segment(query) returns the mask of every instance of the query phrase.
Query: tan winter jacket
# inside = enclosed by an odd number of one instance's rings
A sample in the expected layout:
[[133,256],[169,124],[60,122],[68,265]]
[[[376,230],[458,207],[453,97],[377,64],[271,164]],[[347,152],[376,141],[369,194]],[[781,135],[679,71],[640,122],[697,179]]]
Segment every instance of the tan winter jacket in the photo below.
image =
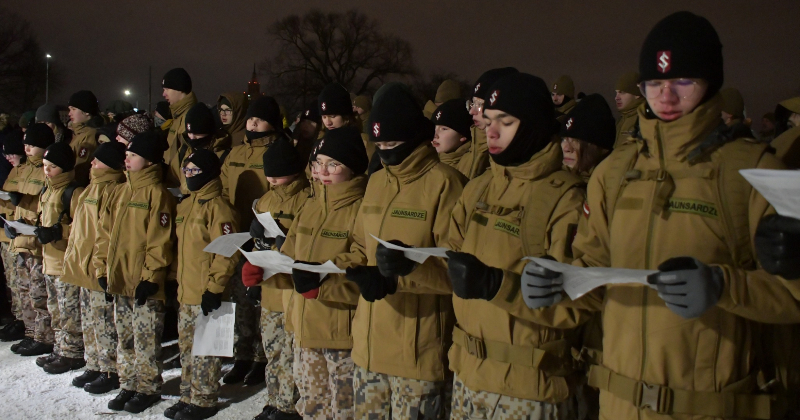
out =
[[91,162],[95,151],[98,145],[98,135],[97,130],[88,126],[83,122],[78,124],[73,124],[71,128],[73,135],[70,142],[70,146],[75,154],[76,159],[75,168],[75,178],[79,185],[84,186],[89,183],[91,166]]
[[163,156],[165,162],[170,162],[180,147],[183,141],[182,135],[185,131],[185,117],[187,112],[198,102],[194,92],[190,92],[187,96],[174,104],[170,105],[170,110],[173,117],[167,137],[168,149]]
[[58,223],[62,224],[63,237],[47,244],[42,245],[43,253],[43,273],[52,276],[62,276],[64,260],[70,234],[71,217],[74,213],[79,202],[79,197],[84,189],[80,187],[75,189],[71,198],[70,209],[64,209],[62,198],[65,190],[75,177],[75,171],[69,171],[46,180],[46,189],[40,197],[39,205],[40,215],[40,226],[50,227]]
[[[33,156],[35,157],[28,157],[26,162],[19,165],[19,174],[17,187],[17,191],[24,195],[14,211],[14,220],[22,219],[23,222],[30,225],[36,225],[38,217],[38,208],[39,198],[45,185],[45,177],[43,169],[42,157]],[[27,253],[36,256],[42,256],[42,248],[35,236],[25,236],[19,235],[12,242],[12,246],[15,252]]]

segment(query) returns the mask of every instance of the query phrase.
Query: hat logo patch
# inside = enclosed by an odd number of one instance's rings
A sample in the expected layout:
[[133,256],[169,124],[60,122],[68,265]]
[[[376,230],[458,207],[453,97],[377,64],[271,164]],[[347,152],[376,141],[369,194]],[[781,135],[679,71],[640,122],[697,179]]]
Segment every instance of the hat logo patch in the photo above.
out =
[[573,118],[569,118],[566,124],[566,127],[568,130],[572,128],[571,127],[573,123]]
[[47,157],[49,153],[49,151],[45,151],[44,156],[42,157]]
[[441,114],[441,111],[439,111],[436,116],[436,119],[439,120],[440,120],[442,112]]
[[474,89],[474,92],[476,92],[480,89],[481,83],[477,83]]
[[494,90],[490,96],[489,101],[490,105],[493,106],[498,98],[499,96],[499,92],[498,90]]
[[309,116],[310,110],[306,110],[305,112],[305,116]]
[[322,102],[321,107],[321,108],[324,112],[326,109],[326,103],[324,102]]
[[232,233],[232,226],[230,222],[225,222],[221,224],[221,226],[222,234],[225,235]]
[[376,122],[373,125],[373,133],[375,137],[379,137],[380,135],[380,123]]
[[79,157],[83,158],[84,156],[85,158],[88,153],[88,151],[86,147],[82,147],[79,152]]
[[187,123],[186,127],[188,132],[191,132],[191,124],[189,123]]
[[553,87],[553,91],[557,90],[558,89],[558,85],[556,84],[554,84]]
[[670,70],[671,66],[671,51],[659,51],[657,54],[657,70],[661,73],[666,73]]
[[169,214],[167,213],[162,213],[164,212],[160,213],[160,217],[159,222],[162,227],[166,227],[168,225],[169,219]]

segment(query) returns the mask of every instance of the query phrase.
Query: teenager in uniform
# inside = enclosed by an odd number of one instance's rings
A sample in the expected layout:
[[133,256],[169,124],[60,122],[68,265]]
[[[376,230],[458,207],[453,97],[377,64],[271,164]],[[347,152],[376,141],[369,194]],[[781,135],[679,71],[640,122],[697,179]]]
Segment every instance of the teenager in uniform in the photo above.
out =
[[246,125],[247,122],[246,115],[249,103],[247,96],[241,92],[232,92],[220,95],[217,101],[217,108],[220,119],[223,125],[220,129],[220,133],[217,133],[217,137],[223,133],[230,138],[231,147],[240,146],[243,142],[245,137]]
[[425,105],[423,109],[423,113],[426,118],[432,118],[436,109],[444,103],[451,100],[458,99],[463,100],[460,83],[458,81],[450,79],[445,79],[439,86],[433,100],[429,100]]
[[100,286],[115,298],[115,321],[118,338],[117,365],[121,391],[108,405],[109,409],[140,413],[160,400],[162,383],[160,358],[165,309],[164,281],[173,258],[173,222],[175,211],[174,196],[162,185],[162,163],[165,146],[156,132],[149,131],[135,135],[127,147],[125,163],[127,182],[117,187],[102,217],[97,242],[97,251],[93,257],[93,263]]
[[[295,269],[292,274],[294,292],[289,314],[294,331],[294,353],[293,376],[301,394],[296,409],[305,419],[352,419],[354,415],[353,372],[351,323],[360,297],[358,287],[341,275],[328,275],[321,279],[319,274]],[[340,269],[362,264],[361,254],[354,255],[350,252],[355,224],[367,182],[366,171],[369,161],[358,129],[354,127],[342,127],[327,132],[316,151],[315,164],[321,183],[317,197],[307,203],[293,222],[281,251],[299,262],[317,264],[332,260]]]
[[449,343],[449,328],[453,323],[450,282],[447,277],[445,264],[438,258],[430,258],[420,265],[406,259],[401,252],[382,247],[370,234],[402,246],[433,247],[446,245],[450,214],[466,182],[465,176],[440,161],[430,142],[434,135],[433,123],[425,118],[407,86],[399,83],[389,83],[378,90],[370,119],[370,140],[375,143],[383,168],[370,177],[354,230],[352,252],[361,254],[367,264],[347,269],[346,277],[357,284],[361,294],[353,324],[353,360],[356,365],[354,376],[356,418],[412,418],[443,418],[450,402],[445,396],[449,380],[446,353]]
[[35,114],[36,123],[45,123],[54,133],[56,142],[71,142],[73,132],[66,127],[61,119],[59,109],[60,107],[54,104],[45,104],[38,108]]
[[471,131],[473,120],[469,113],[465,108],[461,99],[452,99],[442,104],[432,113],[431,120],[435,125],[435,134],[432,143],[438,154],[440,161],[456,169],[468,178],[471,169],[472,161],[463,157],[470,152],[472,146]]
[[196,96],[192,89],[192,82],[191,78],[186,70],[182,68],[174,68],[166,72],[162,80],[162,96],[167,100],[172,120],[168,130],[167,141],[169,147],[164,155],[165,162],[170,162],[182,144],[182,135],[185,130],[185,117],[188,110],[198,103]]
[[626,141],[631,137],[632,131],[638,122],[638,107],[645,101],[640,92],[638,82],[639,84],[639,72],[630,72],[621,76],[617,81],[615,88],[615,105],[620,115],[616,123],[616,139],[614,144],[614,148]]
[[84,355],[86,362],[86,372],[72,379],[72,384],[94,394],[101,394],[120,387],[116,360],[117,334],[114,322],[114,307],[113,296],[105,292],[99,283],[91,263],[95,253],[98,236],[98,226],[104,222],[100,217],[108,205],[114,189],[125,180],[124,172],[125,146],[117,141],[112,141],[100,145],[94,152],[89,186],[78,196],[77,206],[74,211],[67,249],[64,256],[64,271],[60,282],[80,287],[81,303],[80,324],[83,332]]
[[732,127],[739,124],[746,124],[749,128],[749,120],[745,120],[745,108],[743,98],[738,89],[731,87],[720,89],[720,95],[722,100],[721,105],[721,116],[723,121],[727,126]]
[[[331,83],[324,88],[317,99],[319,111],[325,130],[330,130],[346,126],[361,128],[361,123],[358,117],[354,112],[348,91],[340,83]],[[363,134],[362,137],[368,156],[372,156],[375,150],[374,145],[369,142],[367,134]]]
[[226,132],[217,130],[212,112],[205,104],[199,103],[191,107],[185,116],[185,130],[181,137],[181,144],[178,150],[169,163],[169,172],[166,178],[165,184],[170,187],[180,187],[183,194],[189,193],[186,183],[185,174],[183,170],[187,163],[188,156],[200,149],[209,149],[221,158],[227,155],[231,149],[231,138]]
[[116,140],[126,146],[132,139],[137,134],[153,129],[153,121],[144,114],[134,114],[123,119],[117,126],[117,133]]
[[367,133],[367,124],[372,106],[372,98],[368,95],[358,95],[353,101],[353,110],[355,114],[361,122],[362,126],[362,132]]
[[559,135],[561,139],[562,161],[566,169],[588,181],[594,169],[610,152],[614,148],[615,134],[615,122],[611,110],[603,97],[598,94],[590,94],[583,98],[575,107],[565,122],[561,124]]
[[551,98],[556,110],[556,118],[563,123],[565,116],[573,109],[576,104],[574,83],[570,76],[566,75],[561,75],[553,84],[551,90]]
[[58,325],[52,324],[55,330],[56,350],[50,355],[37,359],[37,363],[48,373],[58,374],[85,367],[83,337],[81,323],[81,306],[88,305],[88,301],[81,299],[80,287],[61,281],[64,263],[64,256],[68,242],[70,226],[79,195],[84,189],[75,182],[75,154],[67,143],[54,143],[47,148],[43,156],[43,168],[46,178],[45,188],[39,200],[39,225],[35,231],[36,238],[42,244],[43,260],[43,271],[48,284],[53,283],[56,293],[55,299],[48,298],[48,305],[55,305],[55,309],[58,313]]
[[73,94],[70,98],[68,105],[69,107],[70,128],[73,133],[72,138],[69,144],[72,148],[74,152],[76,160],[75,169],[75,178],[77,183],[82,186],[88,184],[91,165],[92,156],[98,144],[98,133],[96,129],[89,126],[89,121],[93,118],[99,116],[98,100],[91,91],[83,90]]
[[[286,276],[274,276],[262,284],[263,272],[261,268],[245,262],[242,271],[244,284],[250,288],[250,292],[259,294],[261,309],[260,323],[263,346],[267,360],[265,374],[268,393],[266,404],[255,420],[267,419],[279,414],[287,419],[297,415],[294,405],[299,397],[292,377],[292,337],[285,313],[289,307],[290,292],[291,284],[286,281]],[[306,161],[289,140],[279,138],[264,154],[264,172],[271,186],[269,191],[255,203],[255,208],[258,213],[269,212],[284,232],[288,232],[290,227],[304,206],[310,201],[311,190],[303,169]],[[255,218],[250,225],[250,233],[254,240],[258,249],[271,249],[278,250],[286,237],[266,238],[263,225]],[[283,280],[278,288],[277,280]]]
[[583,201],[582,178],[562,169],[561,150],[558,143],[554,113],[545,81],[529,74],[517,73],[503,77],[488,88],[483,110],[492,165],[488,171],[468,184],[453,211],[449,231],[448,271],[454,292],[453,304],[457,320],[449,355],[450,367],[455,373],[452,419],[469,419],[492,413],[492,419],[543,418],[570,419],[572,408],[570,399],[574,394],[573,382],[577,375],[570,350],[577,333],[574,329],[588,319],[588,312],[562,309],[537,312],[512,299],[517,292],[525,256],[548,257],[565,263],[571,260],[571,244]]
[[[279,106],[273,97],[261,96],[250,102],[247,114],[247,128],[244,143],[233,148],[223,163],[221,176],[223,196],[227,198],[237,211],[242,226],[250,226],[255,217],[252,210],[253,203],[264,195],[271,188],[264,173],[264,154],[270,145],[279,138],[286,138]],[[236,313],[234,353],[235,362],[233,367],[223,378],[223,383],[230,384],[240,382],[250,375],[247,382],[254,385],[263,381],[266,362],[260,336],[258,307],[247,298],[246,289],[242,282],[241,269],[247,259],[241,258],[229,285],[232,300],[236,303]]]
[[[30,285],[29,296],[36,313],[35,329],[33,339],[28,341],[24,340],[10,347],[13,352],[26,356],[42,355],[52,352],[55,338],[52,325],[58,325],[58,313],[51,314],[48,307],[48,295],[56,296],[54,285],[48,284],[42,270],[42,248],[35,236],[22,235],[18,236],[14,229],[6,224],[5,235],[12,240],[12,249],[19,254],[17,269],[18,276],[26,283]],[[12,220],[18,220],[30,225],[35,225],[38,217],[38,209],[39,197],[45,184],[45,176],[43,168],[42,157],[47,147],[55,142],[55,136],[50,127],[42,123],[37,123],[30,126],[26,132],[23,141],[25,145],[26,161],[20,164],[17,191],[10,193],[12,204],[17,206]]]
[[491,84],[492,84],[502,77],[509,74],[518,73],[517,69],[510,67],[487,70],[481,75],[473,87],[472,94],[472,99],[465,102],[473,121],[473,126],[471,132],[471,145],[470,150],[461,158],[465,165],[469,161],[469,173],[466,175],[469,180],[473,179],[484,173],[490,167],[490,158],[488,152],[487,140],[485,130],[485,124],[482,113],[484,104],[484,97]]
[[179,402],[167,409],[163,414],[168,418],[192,420],[209,418],[218,412],[217,401],[221,371],[221,359],[213,356],[192,356],[196,320],[201,312],[207,316],[221,306],[223,293],[236,265],[236,261],[225,256],[208,253],[203,250],[210,242],[223,235],[234,233],[238,228],[238,218],[229,202],[221,194],[221,183],[219,179],[221,164],[219,159],[213,151],[205,149],[197,149],[187,156],[184,170],[186,185],[191,194],[178,205],[175,222],[178,248],[177,261],[178,299],[180,303],[179,328],[179,344],[182,370]]
[[[649,33],[640,52],[641,89],[648,106],[639,108],[640,137],[618,148],[596,168],[590,180],[584,213],[587,218],[574,240],[575,266],[608,267],[659,270],[647,278],[652,287],[635,284],[608,285],[562,306],[579,306],[602,311],[604,337],[602,364],[590,367],[589,385],[600,389],[600,418],[649,419],[773,418],[773,395],[760,392],[755,380],[765,365],[761,323],[797,323],[800,319],[798,304],[777,279],[757,268],[752,238],[759,220],[775,210],[737,173],[741,168],[782,169],[783,165],[758,141],[723,137],[715,130],[721,126],[719,90],[723,81],[722,45],[714,28],[707,19],[687,12],[677,12],[661,20]],[[534,309],[547,307],[563,300],[561,275],[528,263],[520,283],[525,304]]]

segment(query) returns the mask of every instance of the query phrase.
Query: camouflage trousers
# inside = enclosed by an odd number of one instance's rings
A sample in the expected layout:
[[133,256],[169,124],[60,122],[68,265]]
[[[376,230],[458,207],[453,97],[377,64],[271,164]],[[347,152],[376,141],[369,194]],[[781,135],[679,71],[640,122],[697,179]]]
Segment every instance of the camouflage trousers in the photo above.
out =
[[118,339],[117,352],[117,366],[121,389],[134,391],[146,394],[160,394],[163,381],[162,377],[161,350],[161,338],[164,327],[165,303],[160,300],[148,299],[144,305],[136,305],[134,298],[115,294],[115,320]]
[[268,311],[262,308],[261,315],[261,335],[267,363],[265,370],[267,397],[266,405],[273,406],[284,412],[294,412],[299,395],[292,376],[293,352],[292,348],[293,338],[292,334],[286,332],[284,328],[284,313]]
[[117,372],[116,356],[117,342],[117,334],[114,319],[114,302],[106,300],[106,293],[95,291],[81,287],[81,324],[83,328],[84,351],[86,362],[86,369],[103,372]]
[[494,420],[518,419],[531,420],[573,420],[578,419],[573,399],[562,403],[554,404],[517,398],[484,391],[475,391],[470,389],[456,376],[453,382],[453,395],[451,420],[473,420],[477,419]]
[[180,401],[202,407],[212,407],[216,406],[220,386],[219,382],[221,375],[221,359],[213,356],[192,356],[192,352],[195,330],[195,321],[202,310],[200,305],[193,305],[181,304],[178,323],[180,358],[182,367],[180,389]]
[[230,300],[236,304],[235,309],[234,340],[234,356],[235,360],[250,360],[258,362],[264,362],[266,361],[262,344],[262,339],[260,335],[259,320],[260,305],[254,305],[252,301],[246,295],[247,288],[243,285],[241,277],[241,271],[246,259],[242,257],[240,261],[237,265],[233,275],[228,283],[226,294],[230,296]]
[[444,419],[446,411],[445,393],[447,388],[447,381],[425,381],[371,372],[356,365],[354,376],[355,402],[354,407],[356,419],[367,419],[371,420],[382,419],[404,420],[413,419]]
[[47,293],[46,302],[46,307],[50,317],[50,325],[53,336],[52,342],[54,343],[53,354],[61,355],[58,338],[60,334],[61,317],[58,299],[58,293],[56,283],[58,277],[54,276],[44,275]]
[[351,355],[351,350],[299,348],[295,346],[293,369],[294,381],[298,388],[300,397],[296,405],[296,409],[305,419],[314,420],[345,420],[354,418],[353,383],[354,364]]
[[48,289],[44,274],[42,272],[42,258],[27,253],[21,254],[24,263],[18,266],[18,278],[26,278],[29,285],[29,295],[32,306],[36,314],[33,337],[36,341],[48,344],[54,343],[54,334],[51,324],[51,315],[48,309]]
[[30,294],[30,280],[29,276],[23,276],[19,275],[20,267],[25,267],[25,260],[22,254],[14,254],[10,252],[7,244],[3,244],[3,248],[11,259],[7,266],[6,275],[14,279],[12,291],[15,296],[18,303],[19,314],[15,313],[16,318],[23,321],[25,325],[25,336],[33,339],[34,335],[36,322],[36,312],[34,309]]
[[83,359],[84,355],[84,348],[83,333],[81,319],[81,307],[89,304],[81,294],[81,287],[60,281],[60,277],[52,276],[57,292],[57,301],[59,316],[59,327],[55,338],[60,354],[65,357]]
[[4,273],[6,280],[6,287],[10,290],[11,302],[11,312],[16,320],[22,320],[23,318],[21,301],[19,295],[19,291],[16,270],[16,258],[14,254],[10,252],[9,243],[1,242],[0,245],[0,256],[4,269]]

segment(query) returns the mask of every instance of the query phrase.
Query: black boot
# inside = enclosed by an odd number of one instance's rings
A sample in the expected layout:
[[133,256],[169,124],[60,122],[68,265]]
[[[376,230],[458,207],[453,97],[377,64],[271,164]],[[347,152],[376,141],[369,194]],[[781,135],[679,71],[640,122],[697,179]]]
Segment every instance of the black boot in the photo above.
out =
[[101,374],[101,372],[92,370],[85,370],[84,373],[72,379],[72,385],[77,387],[82,388],[87,384],[93,381],[98,378]]
[[218,409],[216,406],[210,407],[202,407],[192,404],[190,404],[187,408],[181,411],[176,415],[175,420],[204,420],[214,416],[218,413]]
[[50,353],[50,354],[43,356],[37,357],[36,361],[36,365],[40,367],[44,367],[46,365],[55,361],[58,357],[58,355],[54,353]]
[[[89,393],[94,394],[103,394],[112,390],[120,388],[119,378],[117,373],[102,372],[95,380],[84,385],[84,390]],[[124,402],[128,402],[125,400],[119,408],[120,411],[124,406]]]
[[10,348],[10,349],[13,353],[18,354],[20,350],[33,344],[34,342],[33,338],[28,337],[24,337],[20,342],[13,344]]
[[46,364],[43,368],[44,371],[51,374],[60,374],[68,372],[72,370],[76,370],[84,367],[87,364],[83,358],[70,358],[62,356],[59,356],[56,360],[50,363]]
[[167,408],[164,412],[164,416],[170,419],[175,419],[177,414],[187,408],[190,405],[182,401],[178,401],[177,403]]
[[131,413],[140,413],[161,400],[161,394],[145,394],[137,392],[135,396],[128,401],[124,406],[124,410]]
[[223,383],[228,384],[234,384],[242,381],[249,371],[253,363],[252,361],[236,360],[233,367],[226,375],[223,376]]
[[270,420],[274,414],[278,411],[276,407],[267,405],[263,409],[261,413],[255,417],[254,418],[253,420]]
[[36,341],[34,343],[27,347],[20,349],[17,353],[23,356],[37,356],[42,355],[53,352],[53,344],[47,344]]
[[276,413],[270,418],[273,420],[302,420],[303,418],[298,413],[293,411],[294,412],[289,413],[281,411],[276,411]]
[[137,393],[132,390],[122,390],[117,396],[108,403],[108,408],[112,410],[118,411],[123,410],[127,402],[129,402]]
[[6,342],[22,340],[25,336],[25,327],[24,322],[20,320],[17,320],[5,326],[0,332],[0,341]]
[[244,379],[244,384],[250,386],[259,384],[265,382],[265,371],[266,363],[262,362],[254,362],[250,370]]

